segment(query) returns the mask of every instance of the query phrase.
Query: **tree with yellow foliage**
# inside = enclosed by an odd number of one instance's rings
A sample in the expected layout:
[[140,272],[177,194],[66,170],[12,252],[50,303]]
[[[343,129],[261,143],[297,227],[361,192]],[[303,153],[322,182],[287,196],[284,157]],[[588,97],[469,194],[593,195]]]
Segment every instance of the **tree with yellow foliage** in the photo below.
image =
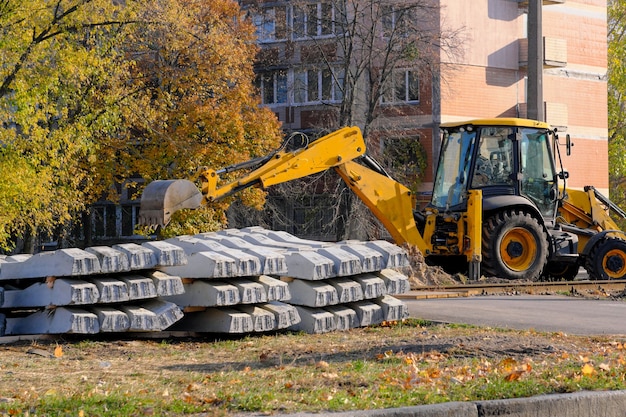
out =
[[115,48],[124,34],[124,23],[133,19],[131,7],[121,7],[110,0],[60,0],[54,1],[32,0],[5,0],[0,5],[0,116],[4,126],[0,131],[0,248],[9,249],[21,238],[27,241],[39,231],[51,232],[59,225],[68,222],[73,214],[83,209],[91,200],[89,163],[95,160],[97,150],[94,135],[103,135],[120,121],[109,109],[119,96],[119,91],[112,86],[116,79],[124,79],[129,65]]
[[[0,3],[0,111],[3,128],[0,132],[0,247],[11,249],[17,240],[44,232],[51,234],[75,220],[78,214],[99,198],[116,199],[115,185],[139,178],[149,180],[168,177],[186,177],[201,165],[221,166],[262,154],[278,144],[280,130],[274,115],[258,109],[252,84],[252,62],[256,52],[250,27],[239,20],[239,9],[236,1],[160,0],[139,1],[97,0],[7,0]],[[262,202],[262,194],[252,194],[247,201],[252,204]]]
[[[122,130],[108,141],[105,160],[115,163],[102,172],[102,186],[130,178],[138,173],[147,181],[165,178],[186,178],[193,174],[199,166],[208,166],[218,168],[266,154],[280,143],[280,126],[274,114],[266,108],[261,110],[253,83],[253,63],[257,51],[252,24],[240,19],[240,10],[237,2],[230,0],[164,0],[151,2],[150,7],[144,7],[140,15],[141,25],[136,26],[133,34],[124,46],[127,57],[134,62],[131,90],[138,90],[143,98],[130,119],[126,123],[133,129]],[[224,225],[223,212],[231,200],[218,207],[179,214],[167,230],[168,234],[195,233]],[[235,197],[257,207],[263,203],[265,195],[257,190],[249,190]],[[185,218],[181,225],[175,223]],[[113,174],[107,179],[106,172]]]

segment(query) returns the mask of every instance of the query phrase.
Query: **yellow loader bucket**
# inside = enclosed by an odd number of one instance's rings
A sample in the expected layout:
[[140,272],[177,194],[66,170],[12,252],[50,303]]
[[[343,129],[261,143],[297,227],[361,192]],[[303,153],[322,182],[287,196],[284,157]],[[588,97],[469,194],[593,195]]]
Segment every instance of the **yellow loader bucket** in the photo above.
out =
[[195,209],[201,206],[202,200],[202,195],[194,183],[188,180],[180,179],[176,180],[157,180],[148,184],[142,193],[138,224],[146,226],[164,226],[168,224],[172,214],[179,210],[187,208],[191,209]]

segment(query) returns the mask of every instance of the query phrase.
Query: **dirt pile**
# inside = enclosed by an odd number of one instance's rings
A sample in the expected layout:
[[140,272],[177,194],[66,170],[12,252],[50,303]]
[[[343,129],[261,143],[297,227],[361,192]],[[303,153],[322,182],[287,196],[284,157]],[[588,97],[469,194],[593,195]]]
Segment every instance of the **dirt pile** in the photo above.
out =
[[466,283],[467,277],[461,274],[456,274],[452,275],[446,272],[440,266],[431,266],[426,264],[423,254],[414,246],[406,246],[405,249],[408,254],[410,265],[404,272],[409,278],[410,285],[411,289],[416,289],[427,286],[441,286],[458,285]]

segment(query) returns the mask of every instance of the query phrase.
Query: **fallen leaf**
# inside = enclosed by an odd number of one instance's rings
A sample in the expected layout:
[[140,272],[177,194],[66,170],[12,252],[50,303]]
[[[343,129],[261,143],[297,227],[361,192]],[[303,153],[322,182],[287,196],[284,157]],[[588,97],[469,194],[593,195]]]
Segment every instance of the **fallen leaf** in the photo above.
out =
[[64,353],[63,350],[62,346],[58,345],[55,349],[54,351],[54,355],[57,359],[58,358],[62,357]]
[[501,368],[503,372],[512,372],[513,369],[517,366],[517,362],[515,359],[511,358],[505,358],[498,364],[499,368]]
[[505,376],[505,380],[509,382],[519,380],[522,375],[523,375],[524,371],[520,370],[515,370],[517,371],[514,371]]
[[591,364],[587,363],[582,367],[582,374],[585,376],[591,376],[595,371],[594,367]]
[[601,370],[606,371],[610,371],[610,365],[604,362],[598,365],[598,366]]

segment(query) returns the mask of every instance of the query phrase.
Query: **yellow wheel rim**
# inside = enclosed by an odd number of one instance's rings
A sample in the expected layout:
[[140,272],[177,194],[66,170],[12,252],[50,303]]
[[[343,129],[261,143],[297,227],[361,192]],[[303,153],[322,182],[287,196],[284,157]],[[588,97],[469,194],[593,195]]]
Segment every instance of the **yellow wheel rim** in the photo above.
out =
[[500,246],[500,256],[503,263],[510,269],[518,272],[527,270],[531,267],[537,256],[537,243],[533,234],[527,229],[520,227],[515,227],[508,231],[503,237]]
[[616,279],[624,277],[626,274],[626,253],[619,249],[612,249],[605,254],[602,260],[602,266],[603,270],[610,279]]

